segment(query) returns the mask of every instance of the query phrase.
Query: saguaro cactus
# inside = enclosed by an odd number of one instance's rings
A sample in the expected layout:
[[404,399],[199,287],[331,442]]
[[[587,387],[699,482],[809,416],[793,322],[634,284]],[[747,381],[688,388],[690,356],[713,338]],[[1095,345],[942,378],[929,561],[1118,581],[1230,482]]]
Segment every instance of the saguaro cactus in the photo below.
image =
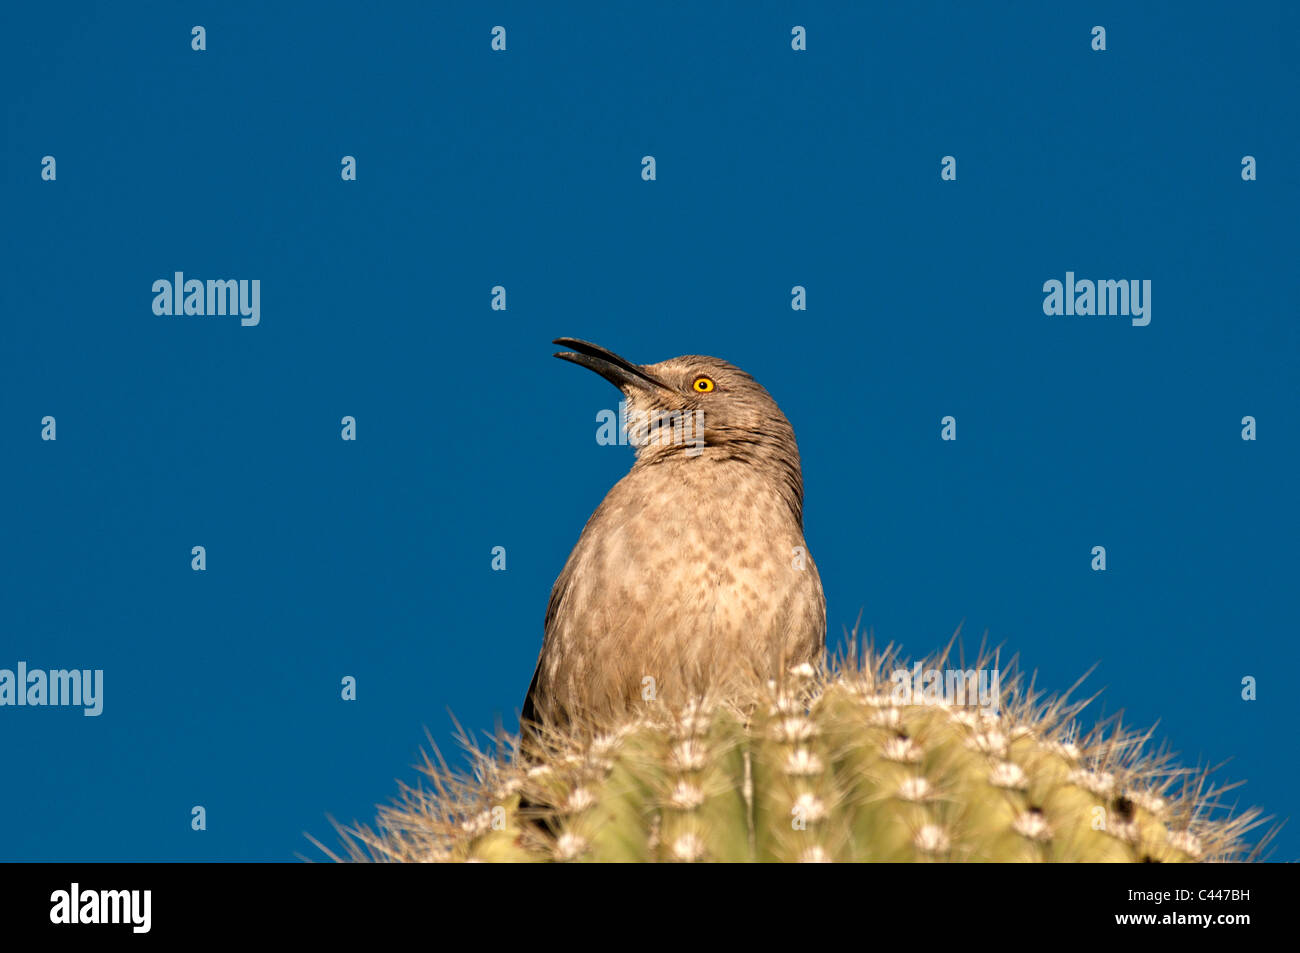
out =
[[[1190,861],[1247,859],[1256,855],[1243,836],[1263,822],[1257,809],[1233,814],[1205,772],[1178,768],[1167,751],[1149,753],[1150,733],[1132,733],[1112,720],[1080,736],[1076,717],[1085,703],[1041,698],[1019,675],[1003,671],[994,697],[955,699],[938,690],[907,696],[894,673],[907,668],[888,652],[818,671],[804,665],[783,685],[757,686],[746,695],[700,699],[676,711],[653,705],[611,723],[549,734],[545,757],[510,757],[508,742],[491,752],[474,749],[473,771],[459,774],[426,759],[427,784],[403,788],[397,801],[382,809],[375,825],[341,828],[347,858],[386,861]],[[923,669],[945,670],[943,657],[922,664]]]

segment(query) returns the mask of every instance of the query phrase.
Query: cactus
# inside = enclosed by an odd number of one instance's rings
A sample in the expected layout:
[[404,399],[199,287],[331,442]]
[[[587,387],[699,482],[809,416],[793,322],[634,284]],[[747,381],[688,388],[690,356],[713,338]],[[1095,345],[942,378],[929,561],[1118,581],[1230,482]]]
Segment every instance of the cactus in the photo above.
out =
[[[935,697],[907,699],[889,673],[907,669],[893,651],[849,654],[820,671],[803,665],[783,685],[769,684],[738,695],[699,699],[675,711],[652,703],[612,723],[546,733],[546,757],[520,758],[515,740],[502,737],[485,751],[471,744],[472,772],[454,773],[440,757],[421,766],[430,783],[403,787],[397,800],[381,809],[375,826],[339,827],[345,858],[315,843],[334,860],[413,861],[1050,861],[1174,862],[1255,859],[1267,838],[1250,848],[1243,836],[1266,821],[1255,808],[1236,814],[1219,800],[1233,786],[1214,788],[1207,771],[1178,768],[1167,751],[1147,752],[1151,734],[1127,731],[1113,718],[1081,736],[1076,716],[1086,703],[1041,697],[1014,668],[1002,671],[996,707]],[[947,651],[921,668],[944,669]],[[975,668],[988,670],[986,655]]]

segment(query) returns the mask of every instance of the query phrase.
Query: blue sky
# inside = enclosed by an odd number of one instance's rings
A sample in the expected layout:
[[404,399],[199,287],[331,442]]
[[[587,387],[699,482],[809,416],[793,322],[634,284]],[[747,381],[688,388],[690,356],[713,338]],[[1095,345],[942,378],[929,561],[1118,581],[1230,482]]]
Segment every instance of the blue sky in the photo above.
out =
[[[426,731],[454,754],[451,713],[474,731],[512,725],[536,660],[548,590],[591,510],[631,463],[631,448],[597,446],[595,416],[618,396],[599,377],[550,358],[556,335],[592,339],[640,363],[693,352],[729,359],[762,381],[794,423],[804,461],[807,539],[826,588],[832,645],[855,620],[915,655],[941,647],[960,623],[972,649],[984,632],[1061,690],[1096,662],[1089,686],[1136,725],[1153,724],[1188,763],[1225,761],[1243,801],[1288,817],[1300,776],[1293,754],[1297,539],[1296,302],[1297,13],[1282,4],[1018,4],[983,12],[968,4],[685,4],[562,12],[519,3],[390,6],[135,3],[5,7],[0,42],[5,98],[0,385],[4,452],[0,667],[104,669],[104,712],[0,707],[4,860],[290,860],[336,818],[368,820],[413,771]],[[153,314],[151,284],[174,274],[261,281],[261,322]],[[1043,314],[1044,281],[1077,278],[1151,280],[1151,321]],[[1300,834],[1288,824],[1274,856],[1300,855]],[[958,418],[958,441],[939,440],[942,416]],[[808,51],[790,50],[792,25],[807,26]],[[507,27],[508,52],[488,48],[495,24]],[[190,830],[191,806],[206,806],[208,830]],[[790,310],[792,286],[807,287],[807,312]],[[1107,572],[1090,570],[1092,546],[1107,547]],[[340,179],[341,156],[357,157],[357,181]],[[339,440],[342,416],[356,417],[358,440]],[[1257,417],[1258,440],[1240,440],[1242,416]],[[357,701],[339,699],[342,676],[358,679]],[[957,181],[940,181],[942,156],[957,158]],[[1258,181],[1241,180],[1242,156],[1257,157]],[[190,570],[192,546],[206,546],[207,571]],[[1093,25],[1107,27],[1106,52],[1089,48]],[[1259,679],[1257,701],[1241,700],[1242,677]],[[656,156],[657,180],[641,180],[641,156]],[[490,310],[493,286],[506,287],[508,310]],[[57,418],[57,441],[39,439],[44,416]],[[193,25],[207,28],[207,50],[190,49]],[[507,547],[507,571],[490,570],[495,545]],[[57,180],[41,180],[42,156],[57,158]]]

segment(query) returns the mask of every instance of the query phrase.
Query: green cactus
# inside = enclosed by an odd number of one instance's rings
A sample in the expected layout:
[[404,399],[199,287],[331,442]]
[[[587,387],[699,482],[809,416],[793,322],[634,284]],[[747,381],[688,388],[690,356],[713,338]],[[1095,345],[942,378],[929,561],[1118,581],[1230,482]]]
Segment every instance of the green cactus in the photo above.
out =
[[[617,722],[546,734],[546,757],[519,758],[510,738],[485,751],[468,744],[475,764],[470,774],[452,772],[442,760],[421,767],[430,783],[402,789],[398,801],[381,809],[375,826],[340,827],[345,858],[315,843],[332,858],[376,861],[1193,861],[1255,859],[1264,842],[1248,847],[1243,835],[1265,822],[1256,809],[1235,814],[1219,800],[1228,788],[1213,788],[1206,772],[1177,768],[1168,752],[1147,753],[1150,734],[1125,731],[1114,718],[1079,738],[1076,717],[1086,703],[1041,698],[1019,674],[1002,670],[996,708],[929,697],[903,704],[889,673],[908,668],[888,649],[818,671],[804,665],[783,685],[756,687],[746,696],[699,700],[678,711],[651,704]],[[947,652],[921,667],[943,670]],[[984,656],[974,667],[987,670],[992,659]]]

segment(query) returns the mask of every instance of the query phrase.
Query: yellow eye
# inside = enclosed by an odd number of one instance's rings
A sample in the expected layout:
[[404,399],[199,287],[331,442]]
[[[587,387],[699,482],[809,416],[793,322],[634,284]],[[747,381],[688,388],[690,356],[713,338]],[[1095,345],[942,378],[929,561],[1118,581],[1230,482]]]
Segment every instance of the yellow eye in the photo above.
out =
[[707,377],[702,376],[695,379],[692,386],[694,391],[701,393],[712,392],[715,388],[715,384],[713,380]]

